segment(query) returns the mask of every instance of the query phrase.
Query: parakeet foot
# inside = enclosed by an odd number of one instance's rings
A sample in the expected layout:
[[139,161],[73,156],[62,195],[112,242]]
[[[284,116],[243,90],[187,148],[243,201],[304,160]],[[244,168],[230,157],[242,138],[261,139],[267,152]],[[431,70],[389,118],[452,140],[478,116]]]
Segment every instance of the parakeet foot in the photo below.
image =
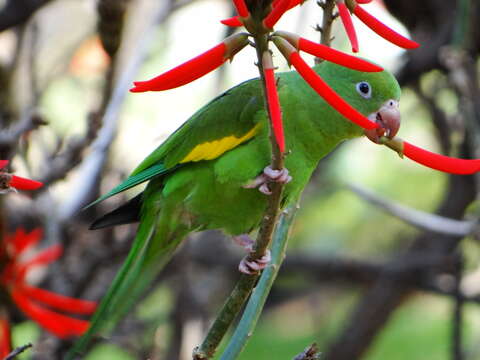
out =
[[[239,265],[239,271],[246,274],[251,275],[265,268],[271,260],[271,255],[269,249],[261,259],[252,260],[250,258],[250,254],[244,257],[241,261]],[[248,234],[241,234],[233,237],[234,242],[246,249],[250,253],[252,253],[255,242]]]
[[234,242],[241,246],[249,252],[252,252],[253,250],[253,246],[255,243],[255,241],[247,234],[243,234],[234,236],[233,237]]
[[239,271],[248,275],[252,275],[263,269],[270,263],[271,259],[271,255],[269,250],[267,250],[265,254],[262,258],[254,260],[249,259],[250,255],[248,255],[242,259],[239,265]]
[[275,170],[268,166],[264,169],[263,173],[254,179],[249,183],[243,186],[245,188],[254,188],[258,187],[259,191],[269,196],[272,192],[268,185],[271,182],[276,182],[284,184],[289,182],[293,179],[289,174],[288,169],[284,168],[280,170]]

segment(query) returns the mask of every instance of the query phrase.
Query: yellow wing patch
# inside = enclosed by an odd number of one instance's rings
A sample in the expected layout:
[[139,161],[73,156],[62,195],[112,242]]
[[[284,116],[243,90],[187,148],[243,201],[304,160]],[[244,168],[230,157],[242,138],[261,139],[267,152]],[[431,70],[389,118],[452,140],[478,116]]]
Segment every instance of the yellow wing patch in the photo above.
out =
[[180,163],[201,161],[202,160],[210,160],[214,159],[218,157],[227,151],[234,148],[240,144],[250,139],[257,134],[260,128],[261,124],[259,123],[251,129],[251,130],[241,137],[237,137],[233,135],[222,138],[221,139],[203,143],[195,146],[186,157],[181,160]]

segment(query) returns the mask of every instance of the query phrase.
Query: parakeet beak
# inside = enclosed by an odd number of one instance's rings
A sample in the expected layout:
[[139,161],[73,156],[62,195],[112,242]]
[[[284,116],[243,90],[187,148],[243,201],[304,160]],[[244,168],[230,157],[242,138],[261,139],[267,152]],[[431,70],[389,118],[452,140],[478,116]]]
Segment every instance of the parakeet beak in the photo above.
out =
[[391,139],[396,135],[399,129],[400,125],[401,117],[399,109],[399,104],[397,100],[390,99],[383,104],[377,112],[371,113],[368,117],[371,121],[375,122],[380,125],[378,128],[370,130],[364,130],[364,134],[372,141],[377,144],[380,143],[379,139],[383,136],[387,137]]

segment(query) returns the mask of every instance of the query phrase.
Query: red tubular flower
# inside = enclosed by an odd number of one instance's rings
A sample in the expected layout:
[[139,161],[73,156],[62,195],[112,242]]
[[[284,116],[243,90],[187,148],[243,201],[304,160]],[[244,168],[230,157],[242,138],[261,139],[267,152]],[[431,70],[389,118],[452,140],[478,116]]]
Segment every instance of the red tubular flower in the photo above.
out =
[[[243,24],[238,15],[227,19],[221,20],[221,23],[228,26],[233,27],[238,27],[243,26]],[[288,7],[283,13],[297,6],[302,4],[305,0],[290,0]],[[277,7],[282,1],[283,0],[274,0],[272,3],[273,8]],[[280,18],[282,14],[281,13]],[[284,5],[283,3],[282,6]]]
[[298,50],[303,51],[315,56],[342,66],[350,68],[358,71],[369,72],[378,72],[383,71],[383,68],[360,58],[346,54],[342,52],[331,48],[322,44],[319,44],[303,38],[295,34],[284,31],[277,31],[272,35],[279,36],[285,39]]
[[[43,186],[41,182],[29,179],[24,178],[14,175],[9,174],[4,172],[0,172],[0,191],[12,188],[20,190],[35,190]],[[0,169],[1,169],[7,166],[9,162],[8,160],[0,160]]]
[[299,45],[299,49],[310,54],[331,62],[356,70],[360,71],[369,72],[378,72],[383,71],[383,68],[359,58],[354,57],[337,50],[331,48],[322,44],[318,44],[313,42],[306,39],[300,38]]
[[72,311],[73,308],[77,314],[92,314],[95,310],[97,305],[96,302],[84,300],[81,300],[74,298],[55,293],[50,291],[26,285],[22,286],[22,293],[30,299],[56,309],[63,311]]
[[290,0],[279,0],[277,4],[263,21],[264,26],[268,29],[273,29],[274,25],[275,25],[283,14],[288,10],[289,10]]
[[245,18],[249,16],[249,11],[246,5],[244,0],[233,0],[233,2],[239,16]]
[[[14,235],[5,235],[5,243],[8,247],[7,251],[14,257],[23,252],[28,250],[33,246],[37,244],[39,240],[42,236],[42,229],[33,229],[30,233],[26,233],[23,228],[18,228]],[[2,248],[0,246],[0,253]]]
[[411,144],[406,141],[403,141],[403,154],[412,160],[430,168],[449,173],[463,175],[472,174],[480,171],[480,159],[470,159],[472,160],[454,158],[434,153],[420,148]]
[[293,52],[290,58],[290,61],[297,71],[312,88],[331,106],[349,120],[365,129],[376,129],[379,125],[371,121],[355,109],[339,96],[321,77],[317,75],[299,55],[298,52]]
[[20,190],[35,190],[43,186],[43,183],[34,180],[23,178],[18,176],[12,175],[9,185],[14,188]]
[[273,38],[274,43],[289,63],[293,65],[298,72],[309,85],[328,103],[337,111],[349,120],[365,129],[373,129],[378,128],[378,124],[370,120],[355,109],[344,100],[313,70],[310,67],[300,56],[296,50],[289,42],[279,36]]
[[345,4],[343,0],[337,2],[338,11],[348,37],[352,47],[352,52],[358,52],[359,50],[358,40],[351,16],[349,11]]
[[400,47],[407,49],[414,49],[420,46],[419,44],[399,34],[384,24],[364,10],[360,5],[356,5],[353,11],[354,15],[377,34],[385,39],[390,42]]
[[0,359],[4,359],[8,356],[11,351],[11,339],[9,322],[7,316],[4,312],[5,311],[0,311]]
[[11,296],[16,305],[29,317],[38,323],[44,328],[60,338],[68,338],[74,336],[80,336],[88,329],[89,321],[78,319],[55,312],[37,304],[29,299],[26,295],[17,289],[11,290]]
[[280,151],[282,154],[285,150],[285,143],[281,111],[275,79],[274,72],[274,68],[271,57],[270,53],[266,53],[263,57],[263,65],[265,80],[267,95],[267,103],[269,107],[269,112],[271,117],[273,130],[276,141]]
[[135,87],[129,90],[132,92],[161,91],[171,89],[187,84],[207,74],[220,66],[227,60],[232,58],[239,51],[248,44],[248,34],[240,33],[228,37],[222,42],[216,46],[200,55],[162,74],[148,81],[144,81],[134,82]]
[[29,259],[22,259],[26,250],[39,241],[42,233],[39,228],[27,234],[23,229],[18,229],[14,235],[6,236],[3,246],[0,250],[0,256],[5,262],[0,274],[0,285],[4,287],[14,302],[22,312],[46,329],[61,338],[65,338],[82,335],[87,329],[89,325],[88,321],[75,318],[57,311],[75,314],[92,314],[97,306],[95,302],[77,299],[34,287],[26,284],[26,273],[36,266],[46,265],[59,257],[62,251],[61,246],[57,245],[46,248]]
[[357,0],[355,1],[359,4],[367,4],[371,2],[373,0]]
[[16,271],[17,275],[23,279],[26,275],[28,271],[37,266],[43,266],[48,264],[54,261],[60,257],[63,251],[63,247],[60,245],[53,245],[41,251],[37,254],[27,261],[21,263],[16,266]]
[[221,23],[227,26],[234,27],[238,27],[243,26],[243,23],[241,21],[239,16],[235,16],[227,19],[221,20]]

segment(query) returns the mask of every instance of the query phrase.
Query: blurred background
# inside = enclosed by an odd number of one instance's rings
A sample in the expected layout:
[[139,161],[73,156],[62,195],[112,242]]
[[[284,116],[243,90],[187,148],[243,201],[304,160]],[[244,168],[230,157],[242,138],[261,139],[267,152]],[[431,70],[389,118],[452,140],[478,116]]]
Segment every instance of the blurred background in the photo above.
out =
[[[61,242],[65,255],[31,280],[38,286],[71,296],[99,301],[129,250],[135,231],[135,225],[92,232],[87,230],[92,220],[139,192],[139,187],[82,212],[81,208],[122,181],[136,165],[201,106],[226,89],[257,75],[253,47],[242,52],[220,69],[188,85],[165,92],[134,94],[128,92],[133,80],[146,80],[212,47],[233,31],[219,22],[235,13],[229,0],[0,0],[0,159],[11,159],[14,173],[45,182],[44,188],[30,194],[6,195],[0,199],[0,216],[7,233],[19,228],[44,228],[42,247]],[[363,138],[343,143],[334,153],[322,160],[304,196],[291,237],[286,259],[258,325],[241,359],[292,359],[311,343],[317,342],[324,360],[406,360],[480,359],[480,246],[475,223],[479,218],[478,176],[451,176],[425,168]],[[407,53],[384,40],[355,20],[360,42],[360,55],[394,72],[402,86],[400,137],[432,151],[464,158],[480,158],[480,30],[480,4],[474,0],[374,1],[364,8],[394,29],[422,44],[420,48]],[[239,277],[237,266],[244,253],[220,232],[195,233],[181,249],[131,315],[106,340],[94,346],[85,359],[191,359],[191,350],[201,342],[209,324]],[[60,359],[72,342],[58,340],[12,308],[13,340],[15,347],[32,341],[35,347],[17,358],[27,359]],[[322,11],[313,0],[287,13],[275,28],[294,32],[318,42]],[[341,24],[335,22],[333,47],[349,52],[349,46]],[[280,70],[289,70],[281,56],[274,57]],[[467,230],[454,232],[456,225]]]

